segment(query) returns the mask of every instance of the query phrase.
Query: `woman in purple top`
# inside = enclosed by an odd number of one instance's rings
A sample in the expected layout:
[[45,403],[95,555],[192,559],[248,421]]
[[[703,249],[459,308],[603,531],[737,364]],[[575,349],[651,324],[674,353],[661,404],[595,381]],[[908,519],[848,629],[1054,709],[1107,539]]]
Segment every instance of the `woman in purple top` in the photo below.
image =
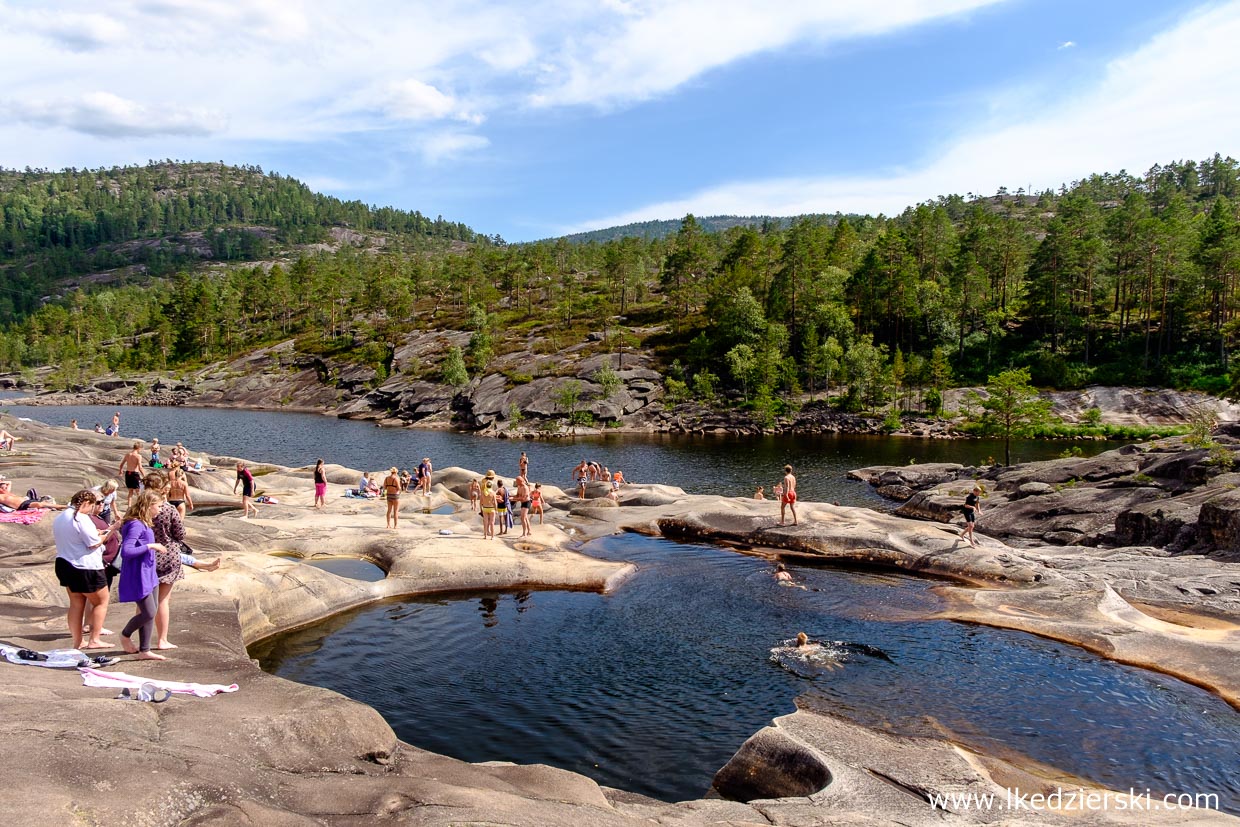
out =
[[166,639],[170,622],[170,594],[176,582],[183,578],[182,556],[191,551],[185,543],[185,529],[179,510],[166,500],[170,480],[162,473],[157,471],[146,474],[143,482],[146,490],[157,496],[159,503],[156,507],[152,524],[154,539],[166,549],[156,554],[156,573],[159,581],[157,599],[157,612],[155,620],[156,642],[153,648],[160,650],[178,648]]
[[[118,591],[119,601],[136,603],[137,612],[121,631],[121,644],[125,651],[144,659],[165,660],[164,656],[151,651],[153,626],[158,607],[158,577],[156,571],[156,553],[166,552],[165,547],[155,542],[151,524],[162,499],[147,490],[138,494],[127,513],[122,528],[121,555],[123,562]],[[139,634],[139,645],[135,647],[131,637],[136,630]]]

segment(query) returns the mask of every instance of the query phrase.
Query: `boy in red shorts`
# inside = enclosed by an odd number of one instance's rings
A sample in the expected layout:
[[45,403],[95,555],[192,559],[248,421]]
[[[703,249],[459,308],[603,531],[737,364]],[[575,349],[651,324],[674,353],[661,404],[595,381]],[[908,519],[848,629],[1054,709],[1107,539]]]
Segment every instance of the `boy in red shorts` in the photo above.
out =
[[796,498],[796,479],[792,472],[792,465],[784,465],[785,475],[782,482],[782,492],[780,496],[781,514],[779,525],[785,525],[785,509],[791,510],[792,525],[797,525],[797,518],[795,508]]

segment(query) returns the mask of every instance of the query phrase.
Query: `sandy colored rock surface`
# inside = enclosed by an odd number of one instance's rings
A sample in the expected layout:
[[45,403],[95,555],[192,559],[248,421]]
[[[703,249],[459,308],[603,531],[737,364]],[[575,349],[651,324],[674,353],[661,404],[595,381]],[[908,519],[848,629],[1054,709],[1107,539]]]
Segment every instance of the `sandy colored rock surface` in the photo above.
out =
[[[769,504],[691,496],[661,485],[624,488],[618,504],[574,500],[547,486],[548,520],[530,539],[483,540],[475,517],[423,513],[423,508],[459,505],[472,470],[444,469],[429,500],[405,497],[400,530],[384,531],[382,504],[342,498],[357,469],[333,469],[326,512],[312,511],[309,470],[262,466],[259,487],[281,500],[248,522],[236,518],[229,470],[195,476],[193,496],[205,513],[188,519],[189,542],[202,558],[225,557],[224,567],[212,574],[190,571],[173,593],[171,637],[179,646],[165,663],[124,660],[110,669],[145,677],[239,685],[239,692],[203,699],[178,696],[160,706],[113,700],[116,691],[84,687],[77,673],[0,664],[0,777],[14,794],[0,799],[0,816],[6,824],[499,824],[545,825],[734,824],[1146,823],[1110,813],[1024,814],[933,809],[922,793],[950,791],[985,793],[1017,779],[1026,787],[1050,781],[996,759],[964,753],[947,742],[882,735],[806,710],[780,719],[739,752],[736,765],[759,777],[764,794],[791,796],[769,762],[782,762],[798,778],[831,778],[824,791],[802,784],[793,797],[665,803],[602,787],[582,776],[544,766],[463,763],[401,743],[377,711],[332,692],[267,675],[247,656],[247,643],[386,597],[444,591],[529,587],[592,589],[623,588],[630,566],[591,559],[568,549],[569,527],[589,537],[622,526],[863,561],[1020,589],[984,590],[950,588],[958,616],[1010,627],[1047,620],[1047,602],[1072,606],[1073,635],[1111,641],[1111,630],[1122,630],[1143,654],[1197,616],[1190,601],[1162,600],[1170,586],[1152,583],[1148,558],[1100,559],[1041,556],[988,541],[986,549],[965,553],[954,528],[903,520],[866,511],[805,504],[802,528],[774,528]],[[51,518],[32,526],[0,525],[0,641],[43,650],[67,645],[65,598],[52,573]],[[0,456],[0,472],[63,500],[80,487],[113,475],[126,441],[23,422],[18,452]],[[1226,572],[1202,568],[1192,581],[1212,587],[1210,624],[1186,636],[1192,647],[1226,655],[1237,645]],[[352,556],[371,560],[389,574],[377,583],[347,580],[303,564],[299,557]],[[1236,823],[1225,814],[1158,814],[1158,823]],[[1199,679],[1235,689],[1238,675],[1226,664]],[[117,630],[131,609],[114,603],[108,624]],[[800,761],[826,769],[826,776],[803,773]],[[1090,580],[1105,570],[1110,592]]]

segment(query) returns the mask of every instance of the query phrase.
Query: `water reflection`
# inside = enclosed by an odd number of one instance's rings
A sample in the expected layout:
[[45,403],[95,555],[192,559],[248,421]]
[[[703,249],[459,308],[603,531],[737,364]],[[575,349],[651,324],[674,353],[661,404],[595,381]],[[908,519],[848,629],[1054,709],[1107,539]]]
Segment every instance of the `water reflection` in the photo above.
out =
[[[203,451],[298,467],[312,464],[317,457],[353,468],[369,469],[412,466],[423,456],[431,456],[437,468],[456,465],[479,471],[492,467],[505,479],[515,474],[521,451],[529,456],[531,481],[571,488],[571,469],[584,457],[624,472],[630,482],[670,484],[695,493],[750,497],[756,485],[774,486],[785,462],[796,468],[801,499],[889,509],[893,504],[875,495],[868,485],[845,479],[847,471],[865,466],[936,462],[983,463],[988,457],[1003,456],[1001,440],[947,440],[859,435],[776,435],[740,439],[720,436],[610,435],[553,440],[500,440],[450,432],[376,428],[371,424],[318,415],[196,408],[121,407],[126,439],[158,436],[164,444],[182,440],[194,453]],[[72,417],[86,423],[111,417],[115,408],[98,406],[38,407],[9,407],[13,414],[65,426]],[[1070,447],[1092,455],[1117,443],[1022,441],[1013,442],[1013,462],[1054,458]]]
[[[376,706],[405,741],[466,760],[541,762],[583,773],[605,784],[673,801],[704,794],[714,773],[747,737],[796,705],[840,715],[893,733],[952,738],[980,750],[1038,761],[1113,787],[1178,791],[1217,790],[1228,808],[1240,809],[1240,782],[1234,771],[1235,743],[1240,742],[1240,716],[1215,696],[1172,679],[1101,660],[1080,650],[1020,633],[922,619],[942,606],[932,583],[898,574],[853,572],[788,564],[805,590],[778,587],[769,561],[707,546],[676,544],[637,535],[620,535],[587,545],[594,556],[638,562],[639,572],[612,594],[537,591],[401,601],[353,613],[347,621],[297,632],[251,650],[266,669],[295,680],[328,686]],[[796,673],[769,662],[772,652],[800,630],[841,650],[832,655],[843,668]]]

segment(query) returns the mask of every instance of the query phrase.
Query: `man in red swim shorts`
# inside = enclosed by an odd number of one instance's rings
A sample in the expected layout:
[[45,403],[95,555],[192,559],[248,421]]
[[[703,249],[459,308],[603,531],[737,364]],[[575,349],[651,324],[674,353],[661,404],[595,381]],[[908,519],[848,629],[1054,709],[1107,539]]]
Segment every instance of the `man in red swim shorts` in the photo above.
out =
[[797,518],[795,508],[796,498],[796,479],[792,472],[792,465],[784,465],[785,475],[782,482],[782,493],[780,497],[781,509],[781,516],[779,525],[785,525],[785,509],[791,510],[792,525],[797,525]]

